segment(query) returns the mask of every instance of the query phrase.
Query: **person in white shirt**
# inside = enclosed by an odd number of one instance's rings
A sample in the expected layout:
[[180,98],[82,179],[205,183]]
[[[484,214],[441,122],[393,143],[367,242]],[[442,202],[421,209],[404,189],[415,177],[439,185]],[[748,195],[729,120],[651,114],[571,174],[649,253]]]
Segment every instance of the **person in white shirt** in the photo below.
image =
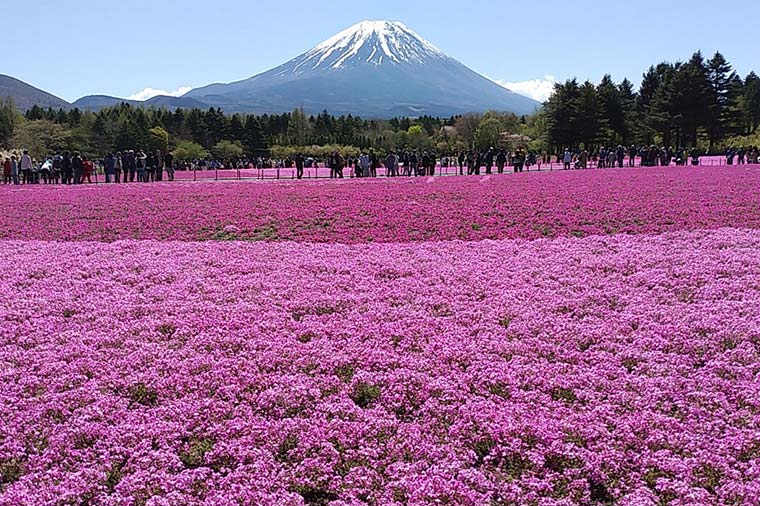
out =
[[24,150],[20,162],[20,170],[22,174],[24,184],[30,184],[32,181],[32,172],[33,164],[31,156],[29,154],[28,150]]

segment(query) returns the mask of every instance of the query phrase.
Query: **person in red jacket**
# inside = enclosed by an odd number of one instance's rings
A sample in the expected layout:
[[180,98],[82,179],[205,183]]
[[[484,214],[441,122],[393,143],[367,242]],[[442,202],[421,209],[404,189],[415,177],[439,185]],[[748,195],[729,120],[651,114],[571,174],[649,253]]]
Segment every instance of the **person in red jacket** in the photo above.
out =
[[92,161],[83,156],[82,159],[83,169],[83,173],[82,182],[87,181],[90,185],[92,182],[91,177],[94,172],[94,165]]
[[8,158],[6,158],[3,163],[3,180],[4,184],[9,184],[12,182],[11,169],[11,160]]

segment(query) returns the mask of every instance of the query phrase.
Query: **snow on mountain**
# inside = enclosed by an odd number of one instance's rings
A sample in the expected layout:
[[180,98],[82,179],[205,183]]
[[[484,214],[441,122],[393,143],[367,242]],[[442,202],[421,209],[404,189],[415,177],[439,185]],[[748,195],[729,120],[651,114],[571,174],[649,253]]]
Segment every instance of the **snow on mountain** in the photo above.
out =
[[278,67],[244,80],[228,84],[213,84],[193,90],[184,95],[230,112],[281,113],[302,107],[309,115],[326,110],[334,114],[350,114],[368,117],[417,116],[424,114],[439,116],[496,110],[527,114],[541,106],[538,102],[508,90],[472,70],[447,55],[400,22],[378,21],[363,21],[331,37],[310,50]]
[[338,69],[348,65],[369,63],[377,65],[402,63],[423,65],[432,61],[448,60],[447,56],[438,49],[400,22],[376,21],[364,21],[353,26],[330,38],[298,58],[294,71],[297,72],[305,68],[313,69],[324,68]]

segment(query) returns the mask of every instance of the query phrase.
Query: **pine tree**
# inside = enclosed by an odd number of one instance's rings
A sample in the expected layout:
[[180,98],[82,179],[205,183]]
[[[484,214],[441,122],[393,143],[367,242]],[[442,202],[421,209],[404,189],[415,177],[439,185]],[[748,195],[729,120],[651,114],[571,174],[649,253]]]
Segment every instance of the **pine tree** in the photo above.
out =
[[751,72],[745,79],[744,88],[742,98],[744,112],[749,129],[748,134],[756,131],[760,125],[760,79],[755,72]]

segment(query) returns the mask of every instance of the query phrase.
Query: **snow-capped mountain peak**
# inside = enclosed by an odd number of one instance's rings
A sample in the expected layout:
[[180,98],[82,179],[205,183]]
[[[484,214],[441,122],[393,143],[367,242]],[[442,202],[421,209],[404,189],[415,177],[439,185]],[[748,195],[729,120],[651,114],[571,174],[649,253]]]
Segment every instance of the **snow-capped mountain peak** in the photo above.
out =
[[400,22],[364,21],[341,32],[299,56],[267,71],[243,80],[227,84],[217,83],[193,90],[185,96],[227,111],[281,113],[301,107],[311,115],[326,110],[335,115],[357,115],[370,118],[383,118],[426,115],[447,117],[452,115],[493,110],[529,114],[539,107],[539,103],[511,92],[448,56]]
[[432,61],[448,60],[447,56],[433,45],[400,22],[378,21],[363,21],[337,34],[318,45],[298,59],[293,72],[320,69],[338,69],[359,64],[404,64],[423,65]]

